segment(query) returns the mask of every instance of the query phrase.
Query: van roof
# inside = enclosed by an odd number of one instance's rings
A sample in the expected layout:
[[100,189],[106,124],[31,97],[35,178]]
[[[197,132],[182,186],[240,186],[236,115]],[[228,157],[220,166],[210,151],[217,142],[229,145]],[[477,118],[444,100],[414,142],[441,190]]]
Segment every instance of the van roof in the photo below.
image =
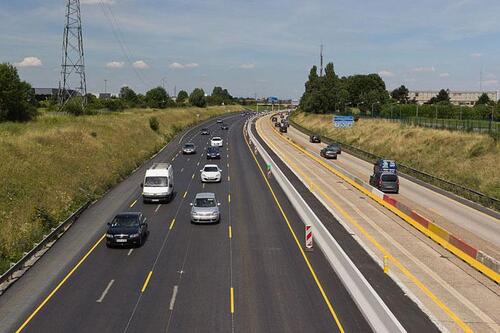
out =
[[149,170],[153,169],[154,170],[165,169],[169,169],[171,165],[169,164],[171,163],[154,163],[150,169]]

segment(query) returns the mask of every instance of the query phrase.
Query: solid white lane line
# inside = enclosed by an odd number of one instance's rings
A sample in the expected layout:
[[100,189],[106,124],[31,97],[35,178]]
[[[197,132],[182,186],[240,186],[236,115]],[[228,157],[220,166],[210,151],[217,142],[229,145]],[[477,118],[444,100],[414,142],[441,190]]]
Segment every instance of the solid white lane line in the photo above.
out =
[[134,249],[130,249],[127,254],[127,256],[130,256],[132,254],[133,250]]
[[173,291],[172,296],[170,302],[169,310],[171,310],[171,312],[174,308],[174,303],[175,305],[176,296],[178,291],[178,287],[176,284],[173,288]]
[[200,162],[199,163],[198,161],[197,166],[199,166]]
[[113,284],[115,280],[113,278],[108,284],[107,286],[101,295],[99,299],[96,300],[97,303],[102,303],[102,302],[104,299],[109,290]]
[[184,169],[185,168],[181,168],[181,171],[180,172],[182,173]]
[[155,210],[155,213],[158,212],[159,208],[160,210],[161,204],[158,204]]

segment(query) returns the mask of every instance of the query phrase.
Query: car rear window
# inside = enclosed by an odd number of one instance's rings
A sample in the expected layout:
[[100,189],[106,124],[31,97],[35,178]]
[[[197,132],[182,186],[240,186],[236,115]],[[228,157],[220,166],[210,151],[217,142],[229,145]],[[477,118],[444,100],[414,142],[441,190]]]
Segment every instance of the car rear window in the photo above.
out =
[[218,168],[216,167],[206,167],[205,166],[204,171],[209,172],[217,172],[218,170]]
[[382,181],[395,182],[396,182],[398,177],[396,175],[390,174],[385,174],[381,176],[382,180]]
[[216,202],[215,199],[211,198],[197,198],[195,201],[195,206],[198,207],[214,207],[216,206]]

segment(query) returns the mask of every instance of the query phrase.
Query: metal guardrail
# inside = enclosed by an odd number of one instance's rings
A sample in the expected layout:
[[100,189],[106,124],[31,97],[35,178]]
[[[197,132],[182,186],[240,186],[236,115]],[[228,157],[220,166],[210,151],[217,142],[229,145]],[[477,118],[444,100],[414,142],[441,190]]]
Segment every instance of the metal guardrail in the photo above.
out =
[[65,220],[56,227],[38,243],[18,261],[12,264],[8,270],[0,276],[0,295],[2,295],[9,286],[22,276],[22,274],[16,275],[17,272],[21,271],[25,271],[32,267],[41,256],[44,253],[52,246],[51,242],[58,239],[79,217],[83,212],[86,209],[90,206],[91,202],[90,200],[74,212]]
[[309,206],[255,137],[251,130],[252,121],[250,120],[245,125],[246,130],[244,135],[248,135],[250,143],[259,151],[261,156],[266,163],[270,163],[273,167],[273,176],[298,213],[304,224],[308,224],[313,226],[315,241],[321,249],[328,261],[343,283],[372,329],[376,332],[407,332],[384,302],[326,228],[314,212]]
[[[410,167],[400,163],[398,163],[398,171],[401,171],[403,177],[406,175],[413,177],[423,182],[431,184],[439,188],[450,192],[480,204],[484,206],[492,208],[499,213],[500,209],[500,200],[490,197],[485,194],[463,186],[437,177]],[[381,157],[345,143],[339,142],[325,136],[321,136],[322,140],[328,144],[335,143],[341,146],[342,149],[357,157],[369,162],[372,163]],[[307,135],[316,134],[312,131],[298,124],[291,119],[288,121],[296,128]]]

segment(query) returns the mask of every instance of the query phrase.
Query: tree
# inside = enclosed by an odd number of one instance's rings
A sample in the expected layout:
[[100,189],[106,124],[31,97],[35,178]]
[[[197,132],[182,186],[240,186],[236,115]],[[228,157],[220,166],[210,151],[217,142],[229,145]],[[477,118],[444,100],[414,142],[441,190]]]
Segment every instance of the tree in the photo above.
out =
[[233,102],[233,98],[229,93],[227,89],[223,89],[222,87],[216,86],[215,88],[214,86],[212,93],[209,97],[207,101],[208,104],[213,105],[230,104]]
[[199,107],[205,107],[207,103],[203,89],[199,88],[195,88],[191,93],[189,97],[189,101],[191,105]]
[[128,107],[133,107],[137,105],[138,103],[138,99],[137,95],[134,90],[126,86],[125,86],[120,89],[119,97],[127,104]]
[[491,101],[489,97],[486,93],[482,93],[482,94],[478,99],[475,104],[476,106],[479,105],[486,105],[491,103]]
[[3,62],[0,66],[0,121],[28,121],[34,119],[37,114],[34,92],[30,84],[20,80],[17,70],[14,66]]
[[402,85],[398,88],[394,89],[391,93],[391,97],[399,103],[402,104],[407,104],[409,100],[409,90],[403,85]]
[[179,104],[181,104],[185,102],[189,97],[188,93],[184,90],[180,90],[177,96],[176,101]]
[[436,103],[445,104],[449,104],[450,102],[449,91],[444,89],[441,89],[438,94],[430,99],[426,104],[438,104]]
[[337,96],[337,84],[338,78],[334,70],[334,66],[331,62],[326,65],[325,70],[325,76],[321,78],[321,86],[322,84],[321,94],[325,99],[323,107],[322,113],[326,113],[333,112],[335,109],[338,97]]
[[313,66],[310,71],[308,80],[305,84],[305,92],[301,98],[299,106],[303,111],[308,112],[317,113],[320,107],[320,99],[319,101],[320,93],[320,88],[321,86],[318,74],[317,73],[317,67]]
[[165,108],[169,102],[170,97],[168,95],[166,91],[163,87],[156,87],[146,92],[146,94],[145,98],[147,106],[151,108]]

